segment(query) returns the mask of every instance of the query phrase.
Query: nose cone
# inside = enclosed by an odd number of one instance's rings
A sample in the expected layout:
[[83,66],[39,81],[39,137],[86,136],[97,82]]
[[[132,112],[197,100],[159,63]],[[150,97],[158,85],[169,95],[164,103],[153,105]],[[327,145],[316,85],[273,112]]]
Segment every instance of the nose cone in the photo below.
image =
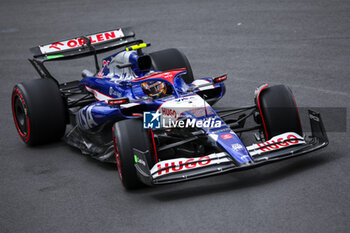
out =
[[[226,132],[222,132],[215,135],[214,138],[216,138],[216,142],[228,152],[237,163],[242,164],[252,161],[252,159],[248,151],[242,142],[238,137],[233,131],[224,131]],[[212,134],[211,137],[213,138]]]

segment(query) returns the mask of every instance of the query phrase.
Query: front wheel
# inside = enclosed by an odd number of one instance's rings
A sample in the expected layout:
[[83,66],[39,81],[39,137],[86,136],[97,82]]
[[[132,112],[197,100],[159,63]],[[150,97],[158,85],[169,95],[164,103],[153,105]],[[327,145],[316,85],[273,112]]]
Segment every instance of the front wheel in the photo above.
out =
[[[151,141],[147,132],[143,127],[142,121],[138,119],[129,119],[115,123],[113,127],[113,139],[118,170],[119,176],[121,181],[123,185],[126,189],[136,189],[144,186],[138,178],[135,166],[135,162],[133,148],[137,149],[141,151],[147,151],[151,152]],[[152,158],[148,157],[146,162],[151,166],[153,162]],[[151,154],[147,153],[149,155]]]
[[259,110],[264,130],[265,139],[268,140],[277,135],[287,132],[293,132],[297,133],[302,136],[303,134],[298,111],[294,97],[292,91],[287,87],[283,85],[278,85],[269,87],[267,84],[263,87],[262,87],[256,97],[257,106]]

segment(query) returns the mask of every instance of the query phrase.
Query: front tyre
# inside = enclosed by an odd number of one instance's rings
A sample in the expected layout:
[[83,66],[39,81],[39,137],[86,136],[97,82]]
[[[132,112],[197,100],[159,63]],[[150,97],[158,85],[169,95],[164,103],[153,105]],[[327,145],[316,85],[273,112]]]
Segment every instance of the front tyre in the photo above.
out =
[[257,95],[256,100],[264,130],[265,139],[268,140],[277,135],[288,132],[294,132],[302,136],[303,134],[298,111],[294,97],[292,91],[287,87],[283,85],[278,85],[269,87],[268,85],[265,85],[260,91]]
[[59,140],[64,135],[66,127],[66,110],[64,101],[56,84],[51,79],[37,79],[17,84],[14,88],[12,94],[12,110],[14,122],[19,135],[24,142],[28,145],[36,145]]
[[[117,165],[120,179],[123,185],[127,189],[135,189],[140,188],[144,186],[139,179],[136,172],[133,148],[137,149],[141,151],[147,151],[151,152],[151,141],[149,140],[149,136],[147,132],[143,127],[142,121],[138,119],[129,119],[117,122],[113,125],[113,139],[115,151]],[[153,163],[151,158],[146,158],[149,165],[152,165]]]

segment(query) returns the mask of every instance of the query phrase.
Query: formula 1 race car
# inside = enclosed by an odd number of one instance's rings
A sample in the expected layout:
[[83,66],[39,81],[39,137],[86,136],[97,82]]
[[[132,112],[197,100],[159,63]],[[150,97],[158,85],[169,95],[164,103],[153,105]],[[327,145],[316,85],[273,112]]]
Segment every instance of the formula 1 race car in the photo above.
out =
[[[298,111],[291,89],[283,85],[270,86],[266,83],[255,90],[254,105],[235,108],[217,109],[213,105],[225,95],[226,74],[215,77],[202,78],[194,80],[190,64],[184,54],[176,49],[169,49],[148,53],[141,51],[150,45],[137,38],[130,29],[118,28],[118,29],[75,38],[32,48],[33,58],[29,60],[39,74],[41,78],[20,83],[14,87],[12,95],[12,108],[15,125],[22,140],[27,144],[32,146],[63,139],[70,145],[79,148],[83,153],[105,162],[116,162],[120,178],[125,188],[132,189],[145,185],[165,184],[189,180],[257,166],[307,153],[324,147],[329,143],[320,114],[309,109],[309,115],[312,133],[309,137],[303,134]],[[59,83],[44,66],[45,62],[80,58],[93,55],[97,72],[83,70],[81,80]],[[240,136],[245,132],[255,133],[256,142],[248,146],[241,141]],[[103,59],[101,67],[98,62],[97,55],[111,50],[119,50]],[[246,127],[248,117],[255,125]]]

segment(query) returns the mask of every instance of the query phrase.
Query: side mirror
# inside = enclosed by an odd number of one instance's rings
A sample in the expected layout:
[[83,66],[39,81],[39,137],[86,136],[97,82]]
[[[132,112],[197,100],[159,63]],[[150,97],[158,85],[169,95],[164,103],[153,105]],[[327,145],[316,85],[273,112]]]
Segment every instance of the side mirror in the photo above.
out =
[[215,78],[213,78],[213,83],[217,83],[225,81],[227,78],[227,74],[225,74],[220,76],[219,76]]
[[129,103],[129,98],[127,97],[122,97],[124,98],[109,99],[108,101],[108,105],[117,106],[122,104],[126,104]]

